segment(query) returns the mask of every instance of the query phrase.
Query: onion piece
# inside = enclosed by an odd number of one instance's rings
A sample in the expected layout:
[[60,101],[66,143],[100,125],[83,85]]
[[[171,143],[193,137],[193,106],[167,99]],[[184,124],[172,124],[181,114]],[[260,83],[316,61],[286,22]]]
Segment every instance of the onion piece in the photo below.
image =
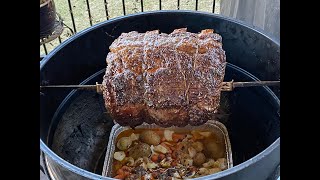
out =
[[127,166],[134,166],[134,159],[131,157],[126,157],[125,156],[124,161]]
[[126,156],[125,152],[121,151],[117,151],[119,152],[115,152],[114,155],[114,159],[119,160],[117,161],[122,161]]
[[132,133],[130,136],[131,141],[134,141],[139,140],[139,136],[141,135]]
[[190,147],[188,149],[189,156],[192,158],[196,155],[197,151],[194,149],[196,148]]
[[204,163],[203,166],[204,167],[206,168],[211,167],[214,165],[215,165],[215,161],[213,159],[209,159],[208,162]]
[[155,163],[153,162],[148,162],[147,165],[148,170],[149,169],[153,169],[159,166]]
[[154,146],[152,144],[150,147],[152,153],[151,154],[151,155],[156,154],[157,154],[154,150]]
[[205,137],[209,137],[211,134],[211,132],[205,131],[206,132],[203,131],[201,132],[199,132],[199,134]]
[[159,152],[163,154],[166,154],[168,151],[169,150],[165,147],[161,145],[158,145],[156,146],[152,149],[156,152]]
[[173,141],[172,134],[173,136],[174,131],[168,130],[164,130],[164,136],[167,141]]

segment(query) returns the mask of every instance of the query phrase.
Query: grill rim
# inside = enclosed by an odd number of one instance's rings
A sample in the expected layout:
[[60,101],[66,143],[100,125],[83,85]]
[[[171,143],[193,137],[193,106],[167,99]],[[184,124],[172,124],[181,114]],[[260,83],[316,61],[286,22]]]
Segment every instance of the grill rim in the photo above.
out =
[[[212,13],[203,12],[188,10],[158,10],[156,11],[151,11],[132,14],[111,19],[97,24],[81,31],[76,34],[60,44],[56,48],[43,58],[43,59],[40,63],[40,71],[46,64],[51,58],[54,55],[63,48],[70,43],[85,34],[108,24],[120,21],[123,19],[128,19],[146,15],[150,14],[154,15],[161,14],[196,14],[206,16],[214,17],[222,20],[229,21],[249,29],[268,39],[273,42],[280,47],[280,43],[279,39],[278,39],[259,28],[248,24],[239,20]],[[255,163],[260,161],[273,152],[275,149],[280,148],[280,136],[274,142],[262,151],[250,159],[222,172],[215,174],[203,177],[197,179],[202,180],[209,178],[221,178],[242,170],[246,168],[255,164]],[[105,179],[110,180],[114,178],[106,177],[87,171],[76,166],[68,162],[60,157],[51,150],[40,137],[40,148],[47,158],[51,158],[51,159],[70,171],[83,176],[84,177],[92,179]],[[268,88],[264,86],[269,93],[276,101],[277,106],[280,107],[280,101],[278,97]],[[244,70],[242,70],[251,77],[257,78],[248,72]]]

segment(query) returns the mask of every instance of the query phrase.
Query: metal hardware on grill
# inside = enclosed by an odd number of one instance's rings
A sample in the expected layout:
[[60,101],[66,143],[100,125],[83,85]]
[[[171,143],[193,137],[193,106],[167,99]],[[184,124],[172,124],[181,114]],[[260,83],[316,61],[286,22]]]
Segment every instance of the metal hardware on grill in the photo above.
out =
[[[280,85],[280,81],[262,81],[244,82],[235,82],[232,81],[228,82],[223,82],[222,86],[221,91],[233,91],[234,88],[243,87],[263,86],[276,86]],[[97,82],[96,81],[96,85],[54,85],[40,86],[40,90],[44,89],[45,88],[70,88],[82,90],[94,90],[98,93],[101,94],[103,90],[102,84],[100,84]]]

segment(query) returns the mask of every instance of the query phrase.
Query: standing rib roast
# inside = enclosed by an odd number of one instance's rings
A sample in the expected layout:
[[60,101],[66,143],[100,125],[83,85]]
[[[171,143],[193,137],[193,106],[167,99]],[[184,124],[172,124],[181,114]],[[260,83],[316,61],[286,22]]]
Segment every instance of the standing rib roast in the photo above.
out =
[[129,126],[133,127],[142,124],[143,122],[154,123],[163,127],[172,126],[199,125],[204,123],[213,116],[219,106],[220,100],[220,92],[225,73],[226,61],[225,53],[222,47],[222,39],[220,35],[216,33],[211,29],[202,30],[201,33],[188,33],[186,28],[174,30],[171,34],[159,33],[158,30],[141,33],[136,32],[122,33],[120,37],[114,41],[110,47],[110,51],[106,58],[107,66],[103,82],[103,94],[106,108],[116,122],[123,126]]

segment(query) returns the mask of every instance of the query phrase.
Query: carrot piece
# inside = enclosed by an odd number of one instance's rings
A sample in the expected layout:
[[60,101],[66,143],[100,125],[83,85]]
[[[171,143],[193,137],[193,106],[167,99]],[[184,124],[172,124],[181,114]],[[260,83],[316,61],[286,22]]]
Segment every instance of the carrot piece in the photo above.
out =
[[180,139],[176,138],[173,138],[174,143],[175,142],[179,142]]
[[126,166],[124,166],[121,168],[125,171],[130,171],[131,170],[130,167]]
[[193,137],[193,138],[191,139],[196,140],[204,139],[204,135],[203,137],[201,134],[200,135],[198,131],[193,131],[195,132],[191,132],[191,133]]
[[166,141],[165,137],[162,137],[161,139],[161,143],[162,142]]
[[118,161],[114,161],[113,166],[115,170],[116,171],[120,169],[121,169],[122,165],[121,162]]
[[151,160],[154,162],[158,162],[158,155],[155,154],[151,156]]
[[164,132],[163,130],[157,130],[155,131],[158,135],[163,136]]
[[129,155],[129,151],[126,151],[125,153],[127,158]]
[[178,144],[176,150],[181,150],[183,146],[182,144]]
[[116,173],[119,174],[123,174],[125,172],[121,169],[118,169]]
[[169,153],[172,153],[172,150],[169,148],[171,147],[169,147],[164,143],[160,143],[160,145],[161,145],[167,149]]
[[173,152],[171,157],[174,159],[178,158],[177,157],[175,153],[174,154]]
[[177,162],[176,161],[172,161],[171,164],[171,166],[175,167],[177,164]]
[[153,178],[157,178],[159,174],[158,172],[152,172],[151,174]]
[[124,171],[124,175],[125,177],[129,176],[130,172],[126,171]]
[[172,156],[170,156],[174,159],[177,159],[178,152],[177,151],[173,151]]
[[165,157],[165,155],[163,154],[159,154],[159,157],[157,157],[161,160],[160,161],[164,159]]
[[124,179],[124,177],[125,179],[124,174],[119,175],[121,174],[118,175],[113,178],[118,179]]
[[186,136],[182,134],[173,133],[172,136],[173,138],[177,138],[182,139]]
[[173,133],[172,136],[173,141],[176,142],[180,141],[181,140],[186,136],[182,134],[179,134]]

